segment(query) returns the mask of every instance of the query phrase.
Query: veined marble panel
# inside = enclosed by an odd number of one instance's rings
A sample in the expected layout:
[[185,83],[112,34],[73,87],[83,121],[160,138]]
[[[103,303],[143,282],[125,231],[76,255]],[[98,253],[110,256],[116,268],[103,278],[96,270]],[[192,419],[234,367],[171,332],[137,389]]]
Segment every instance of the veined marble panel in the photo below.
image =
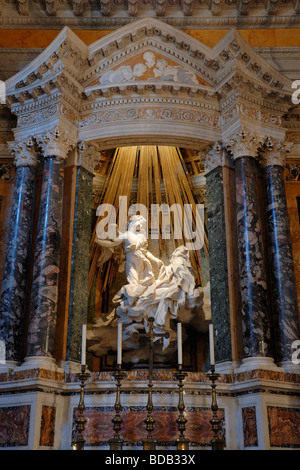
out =
[[14,447],[25,446],[28,444],[29,430],[29,423],[31,406],[27,405],[21,406],[2,406],[0,409],[0,447]]

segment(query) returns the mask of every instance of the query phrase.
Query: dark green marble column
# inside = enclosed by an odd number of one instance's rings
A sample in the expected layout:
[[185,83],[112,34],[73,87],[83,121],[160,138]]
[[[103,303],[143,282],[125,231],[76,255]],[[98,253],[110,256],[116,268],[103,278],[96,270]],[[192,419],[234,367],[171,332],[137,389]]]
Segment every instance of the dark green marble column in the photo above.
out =
[[223,150],[221,146],[215,145],[207,155],[205,167],[206,171],[207,212],[209,250],[209,257],[211,293],[211,302],[212,322],[214,327],[215,345],[215,357],[216,363],[227,363],[233,361],[232,352],[232,342],[230,320],[230,312],[228,282],[227,250],[226,243],[225,217],[222,162],[223,156]]
[[88,301],[89,260],[92,223],[92,207],[93,179],[92,166],[88,169],[78,165],[76,179],[76,191],[74,217],[74,223],[72,249],[70,292],[68,323],[67,345],[66,360],[70,362],[80,362],[81,344],[82,324],[87,323]]

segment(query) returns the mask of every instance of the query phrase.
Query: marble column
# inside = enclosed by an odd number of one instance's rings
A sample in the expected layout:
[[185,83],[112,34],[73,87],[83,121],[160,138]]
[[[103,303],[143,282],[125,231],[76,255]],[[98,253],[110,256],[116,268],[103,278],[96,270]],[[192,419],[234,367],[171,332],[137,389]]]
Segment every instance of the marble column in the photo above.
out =
[[73,362],[80,362],[82,324],[87,323],[88,303],[88,287],[89,271],[90,245],[92,230],[92,207],[94,167],[100,156],[99,149],[96,144],[83,142],[79,146],[76,179],[76,195],[75,200],[71,271],[69,309],[66,360],[71,364]]
[[236,204],[238,239],[239,263],[241,299],[241,315],[243,334],[244,363],[246,368],[250,367],[271,366],[274,360],[270,357],[270,328],[267,309],[267,282],[265,268],[264,252],[261,219],[259,205],[259,196],[256,183],[257,157],[260,144],[259,139],[251,132],[243,129],[225,143],[226,148],[230,151],[234,161],[236,176]]
[[0,338],[5,344],[6,355],[5,359],[7,364],[17,364],[21,359],[23,337],[24,335],[24,316],[27,288],[27,281],[31,236],[32,214],[35,189],[35,177],[37,161],[34,142],[31,137],[26,141],[16,141],[9,146],[15,157],[16,173],[9,228],[6,249],[6,258],[5,262],[0,304]]
[[226,363],[228,364],[232,362],[232,339],[230,323],[230,314],[228,276],[227,254],[226,239],[223,180],[223,173],[222,169],[224,154],[224,150],[222,146],[217,143],[212,148],[206,155],[205,166],[206,189],[207,199],[207,215],[209,250],[210,284],[211,292],[211,308],[212,322],[214,326],[215,346],[215,355],[216,363]]
[[299,324],[299,317],[296,282],[288,214],[283,174],[285,162],[285,155],[288,151],[287,144],[267,138],[263,147],[262,156],[262,164],[265,169],[266,193],[266,205],[268,240],[268,250],[271,275],[272,303],[272,313],[274,320],[274,329],[276,353],[276,358],[279,363],[288,370],[299,369],[298,365],[294,365],[291,360],[293,351],[292,343],[300,339]]
[[55,339],[55,334],[57,311],[58,284],[59,280],[62,216],[64,166],[68,151],[71,147],[71,140],[57,128],[56,130],[37,137],[44,159],[44,168],[40,202],[32,281],[30,312],[27,345],[27,351],[26,362],[37,362],[37,358],[42,360],[49,358],[50,362],[54,362],[53,358]]

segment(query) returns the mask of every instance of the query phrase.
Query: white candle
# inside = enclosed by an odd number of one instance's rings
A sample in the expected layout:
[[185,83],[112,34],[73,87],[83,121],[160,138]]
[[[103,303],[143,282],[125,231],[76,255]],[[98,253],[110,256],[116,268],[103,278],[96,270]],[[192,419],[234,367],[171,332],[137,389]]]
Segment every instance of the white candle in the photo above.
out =
[[209,335],[210,353],[210,364],[213,365],[215,364],[214,345],[214,332],[213,325],[211,324],[209,324]]
[[121,365],[122,361],[122,323],[120,322],[118,322],[118,330],[117,347],[117,364],[120,365]]
[[82,341],[81,358],[81,363],[82,365],[86,365],[86,324],[83,324],[82,327]]
[[182,365],[182,325],[179,321],[177,324],[177,334],[178,352],[178,365]]

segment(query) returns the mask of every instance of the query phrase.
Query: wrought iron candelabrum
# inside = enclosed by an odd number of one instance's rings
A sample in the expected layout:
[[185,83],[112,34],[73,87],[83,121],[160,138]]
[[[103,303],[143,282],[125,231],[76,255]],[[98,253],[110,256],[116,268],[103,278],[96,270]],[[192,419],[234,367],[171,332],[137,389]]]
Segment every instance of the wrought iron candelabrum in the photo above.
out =
[[218,408],[217,401],[216,386],[216,382],[220,375],[215,372],[215,365],[211,363],[211,368],[207,375],[211,382],[212,394],[212,402],[211,409],[213,413],[212,419],[210,421],[214,435],[211,441],[212,450],[224,450],[224,438],[220,435],[221,425],[221,421],[218,417]]
[[78,412],[79,412],[78,416],[75,420],[76,426],[75,433],[75,437],[72,443],[73,450],[84,450],[85,438],[84,440],[83,433],[86,420],[83,415],[85,407],[84,400],[85,383],[90,375],[86,370],[87,368],[85,364],[81,364],[81,372],[77,374],[76,373],[77,377],[81,383],[80,398],[78,408]]
[[110,445],[110,450],[122,450],[123,440],[120,436],[121,425],[123,421],[120,415],[121,409],[121,402],[120,398],[121,394],[121,381],[126,377],[126,373],[121,370],[121,364],[118,364],[118,369],[113,374],[113,375],[117,382],[116,402],[114,407],[116,412],[116,414],[112,420],[113,426],[115,433],[114,437],[109,441]]
[[174,373],[174,378],[178,381],[179,393],[179,405],[178,403],[179,416],[176,421],[178,425],[178,430],[180,434],[176,441],[178,450],[189,450],[189,444],[190,444],[189,440],[184,437],[184,433],[186,429],[187,420],[184,415],[185,406],[183,396],[183,386],[184,388],[183,382],[187,375],[187,373],[182,370],[182,366],[180,363],[178,366],[178,371]]

